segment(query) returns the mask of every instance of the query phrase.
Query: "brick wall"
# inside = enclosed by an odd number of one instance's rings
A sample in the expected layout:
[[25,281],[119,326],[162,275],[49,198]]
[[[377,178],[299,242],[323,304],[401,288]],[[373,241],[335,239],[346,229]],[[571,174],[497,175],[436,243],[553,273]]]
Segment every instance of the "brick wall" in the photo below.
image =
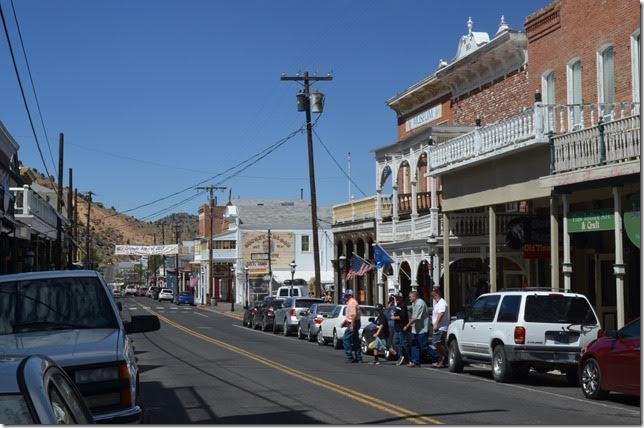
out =
[[523,68],[486,84],[479,88],[452,100],[451,108],[453,113],[453,121],[449,124],[460,125],[474,125],[477,117],[481,119],[483,125],[493,123],[518,113],[524,108],[532,107],[534,100],[533,92],[529,91],[527,69]]
[[[209,207],[208,205],[202,205],[198,211],[199,215],[198,232],[200,237],[208,237],[210,232]],[[220,233],[228,229],[228,223],[223,218],[226,208],[225,206],[215,206],[213,209],[214,215],[213,222],[214,234]]]
[[632,100],[631,48],[630,41],[632,33],[640,27],[640,15],[639,2],[635,0],[560,0],[551,4],[527,17],[525,21],[526,32],[528,36],[528,55],[530,67],[529,84],[530,93],[541,87],[541,78],[544,72],[552,70],[555,74],[555,96],[557,104],[567,104],[566,68],[571,59],[580,58],[582,62],[582,97],[584,103],[598,103],[597,74],[597,50],[611,43],[614,49],[615,85],[615,98],[617,102]]
[[[451,109],[450,96],[451,95],[447,94],[442,97],[425,104],[417,108],[412,112],[398,118],[398,138],[402,139],[415,133],[427,126],[433,126],[445,123],[451,124],[453,119],[453,114]],[[422,126],[409,131],[406,130],[406,121],[412,117],[424,111],[429,109],[441,103],[441,117]]]

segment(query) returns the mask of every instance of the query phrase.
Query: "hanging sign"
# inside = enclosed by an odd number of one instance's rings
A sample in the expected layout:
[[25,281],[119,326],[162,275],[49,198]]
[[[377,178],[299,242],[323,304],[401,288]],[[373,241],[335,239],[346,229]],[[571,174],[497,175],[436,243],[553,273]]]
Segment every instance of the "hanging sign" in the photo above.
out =
[[148,246],[128,245],[115,245],[115,255],[139,255],[143,256],[148,255],[174,255],[178,254],[178,244],[173,244],[169,245],[152,245]]
[[614,214],[612,210],[608,209],[598,210],[588,211],[570,214],[567,220],[569,233],[588,232],[603,231],[614,230]]
[[641,217],[640,210],[640,193],[635,193],[630,195],[627,199],[624,214],[624,227],[628,237],[634,245],[640,248],[640,237],[641,233],[640,218]]

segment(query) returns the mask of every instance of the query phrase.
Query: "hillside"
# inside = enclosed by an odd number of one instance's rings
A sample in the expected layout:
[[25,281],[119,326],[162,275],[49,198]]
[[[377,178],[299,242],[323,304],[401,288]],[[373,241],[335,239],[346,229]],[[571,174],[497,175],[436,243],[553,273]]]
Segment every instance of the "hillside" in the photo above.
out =
[[[156,243],[162,243],[162,224],[165,234],[165,244],[175,243],[175,225],[179,226],[180,240],[188,240],[196,237],[198,226],[198,216],[187,213],[173,213],[153,222],[142,221],[129,215],[120,213],[113,208],[106,207],[94,195],[90,215],[90,235],[92,239],[93,257],[101,266],[129,259],[122,256],[114,257],[114,246],[118,244],[145,245],[153,244],[156,233]],[[84,249],[88,205],[86,195],[79,192],[78,198],[79,240]],[[51,188],[51,183],[46,177],[35,170],[31,169],[28,173],[21,174],[27,179],[31,178],[38,184]]]

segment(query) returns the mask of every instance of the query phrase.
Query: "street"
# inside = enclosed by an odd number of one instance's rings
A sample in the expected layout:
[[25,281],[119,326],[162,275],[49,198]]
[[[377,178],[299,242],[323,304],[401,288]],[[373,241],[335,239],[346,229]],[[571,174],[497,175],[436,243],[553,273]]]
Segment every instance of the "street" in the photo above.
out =
[[[144,422],[155,424],[205,423],[282,424],[290,423],[369,424],[383,423],[452,424],[562,424],[586,425],[605,424],[641,424],[639,398],[614,394],[606,401],[586,400],[579,388],[568,386],[564,376],[532,373],[527,380],[514,384],[500,384],[493,381],[489,370],[483,366],[467,367],[462,375],[426,366],[416,369],[396,366],[390,361],[378,366],[368,364],[344,364],[342,352],[318,344],[242,327],[239,313],[221,313],[231,307],[212,309],[172,305],[141,297],[121,299],[124,315],[152,313],[159,316],[162,324],[160,331],[133,335],[140,371],[140,402],[144,409]],[[365,361],[370,362],[373,357],[365,355]]]

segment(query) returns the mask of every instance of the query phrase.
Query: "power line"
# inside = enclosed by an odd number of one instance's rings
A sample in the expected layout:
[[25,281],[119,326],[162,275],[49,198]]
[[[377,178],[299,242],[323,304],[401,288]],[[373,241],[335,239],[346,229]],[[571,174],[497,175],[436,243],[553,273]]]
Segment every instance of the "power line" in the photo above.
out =
[[327,153],[331,158],[335,164],[340,170],[350,181],[365,197],[368,196],[355,182],[347,173],[338,162],[335,158],[321,139],[315,129],[313,129],[313,132]]
[[10,52],[15,72],[18,82],[21,94],[28,117],[29,121],[36,143],[40,157],[46,172],[51,182],[53,188],[55,189],[55,185],[47,167],[35,129],[25,94],[21,79],[19,74],[17,65],[6,22],[1,2],[0,3],[0,17],[2,21],[6,38]]
[[56,162],[54,160],[46,128],[44,122],[34,82],[32,76],[26,50],[21,33],[19,22],[17,16],[15,9],[13,0],[11,0],[11,5],[16,26],[25,62],[37,107],[38,112],[48,148],[55,174],[57,174]]

